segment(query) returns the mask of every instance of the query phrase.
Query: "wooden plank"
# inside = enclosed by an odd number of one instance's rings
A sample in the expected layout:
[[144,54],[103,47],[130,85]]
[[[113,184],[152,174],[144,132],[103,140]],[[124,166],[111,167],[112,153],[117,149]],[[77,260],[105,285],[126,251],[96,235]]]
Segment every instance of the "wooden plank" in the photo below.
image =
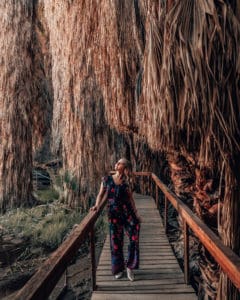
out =
[[[165,272],[165,268],[164,270],[163,268],[161,272],[159,269],[155,270],[150,269],[152,270],[142,270],[141,269],[142,273],[135,271],[135,273],[138,279],[148,278],[150,279],[153,275],[155,279],[159,278],[164,279],[174,278],[173,279],[179,278],[184,279],[183,274],[176,269],[174,270],[176,271],[175,274],[173,269],[169,269],[169,273]],[[100,270],[97,272],[97,276],[98,278],[111,276],[112,277],[108,279],[111,280],[113,279],[110,270]]]
[[155,291],[153,292],[164,293],[179,293],[177,292],[184,293],[193,293],[192,289],[188,286],[185,284],[174,285],[162,284],[152,284],[154,285],[146,284],[142,285],[140,284],[136,286],[137,285],[134,286],[131,282],[130,284],[128,280],[126,283],[128,284],[122,286],[118,280],[118,285],[114,285],[113,281],[106,283],[106,285],[99,285],[98,287],[98,291],[122,291],[120,292],[126,291],[131,292],[138,291],[136,292],[144,291],[149,293],[150,292]]
[[[141,256],[145,256],[148,255],[149,252],[152,252],[154,256],[160,256],[165,255],[169,256],[170,255],[174,257],[175,258],[174,254],[173,253],[171,248],[167,248],[167,247],[159,249],[158,244],[157,246],[155,245],[151,247],[151,245],[144,244],[144,246],[143,247],[141,243],[141,249],[140,247],[141,255]],[[112,251],[108,248],[104,248],[102,253],[104,253],[103,255],[112,253],[110,252]],[[127,251],[127,247],[124,247],[123,252]],[[143,251],[144,248],[147,251]]]
[[[142,265],[146,265],[144,266],[151,264],[152,260],[150,259],[142,259],[141,257],[141,263],[140,267]],[[101,263],[106,264],[110,264],[110,259],[103,259],[99,261],[100,265]],[[165,259],[164,257],[161,259],[154,259],[154,263],[159,264],[163,263],[161,262]],[[172,258],[171,260],[169,259],[167,259],[167,263],[171,263],[171,262],[175,263],[176,262],[176,258]]]
[[[164,255],[167,260],[167,257],[176,259],[176,258],[173,253],[171,249],[165,250],[167,249],[162,249],[162,251],[157,250],[154,248],[155,251],[152,251],[152,248],[146,247],[144,252],[141,247],[140,250],[140,255],[141,259],[146,257],[150,259],[151,259],[154,257],[158,258],[157,257],[161,259],[162,255],[163,257]],[[103,258],[110,257],[110,255],[111,251],[108,249],[104,249],[100,258],[100,259]],[[124,248],[123,251],[123,253],[127,253],[127,248]],[[149,253],[152,253],[152,256],[149,255]]]
[[[174,284],[185,284],[184,279],[184,278],[177,276],[165,276],[165,274],[158,274],[154,273],[152,274],[137,274],[137,280],[136,280],[131,284],[133,285],[131,286],[149,284],[147,285],[156,284],[166,284],[170,285]],[[112,281],[112,275],[98,275],[97,278],[99,284],[103,285],[103,283],[109,284],[109,281]],[[125,275],[124,278],[122,278],[113,283],[115,285],[113,286],[124,285],[129,285],[129,282]]]
[[[144,242],[149,244],[151,245],[152,243],[152,245],[156,244],[169,245],[169,243],[166,237],[158,238],[154,237],[157,235],[153,236],[155,235],[148,236],[148,238],[143,238],[142,236],[142,232],[140,235],[140,243],[144,243]],[[107,247],[108,246],[110,245],[109,242],[109,238],[106,242]]]
[[[196,298],[194,294],[154,294],[144,294],[140,293],[142,294],[128,294],[127,296],[127,300],[147,300],[145,299],[152,300],[195,300]],[[122,300],[125,298],[126,300],[126,294],[119,293],[117,294],[108,294],[98,293],[98,292],[93,295],[92,300]]]
[[185,293],[187,295],[191,295],[195,297],[193,299],[197,300],[195,293],[194,293],[190,291],[185,291],[170,289],[172,290],[167,289],[163,290],[159,289],[159,287],[155,287],[155,289],[144,290],[140,290],[134,289],[132,290],[125,288],[121,290],[122,289],[108,289],[102,288],[104,289],[100,289],[95,293],[102,294],[113,294],[111,293],[120,294],[125,294],[125,298],[129,295],[139,294],[140,293],[145,295],[145,299],[148,299],[148,296],[151,294],[159,295],[164,294],[174,295],[181,294]]
[[[174,255],[172,254],[171,254],[170,250],[164,250],[160,251],[156,248],[141,248],[141,255],[140,253],[141,258],[148,256],[152,259],[155,257],[164,256],[171,256],[175,258],[173,259],[176,259]],[[110,252],[109,250],[105,250],[104,252],[103,250],[103,255],[106,256],[110,258]],[[127,252],[127,248],[124,252],[125,253]]]
[[[164,275],[167,277],[168,277],[172,276],[173,278],[176,274],[178,278],[179,277],[184,278],[183,274],[181,270],[179,270],[179,266],[176,264],[175,266],[171,265],[159,265],[159,267],[154,269],[155,268],[151,268],[151,266],[148,268],[142,268],[138,270],[135,270],[136,275],[141,277],[141,275],[155,274],[159,274]],[[97,271],[97,275],[102,275],[106,274],[108,275],[110,274],[112,276],[111,270],[109,269],[109,265],[99,267]]]
[[[163,265],[163,266],[160,264],[152,265],[146,264],[141,266],[141,269],[144,270],[152,270],[157,269],[155,270],[160,270],[162,266],[162,271],[164,268],[166,271],[166,275],[169,272],[176,272],[179,270],[179,265],[176,264],[178,263],[172,263],[174,264]],[[99,266],[98,270],[105,270],[109,271],[110,270],[109,266],[109,262],[108,265],[106,262],[106,264]]]
[[192,292],[192,290],[189,286],[185,285],[184,280],[180,279],[181,280],[175,279],[165,279],[167,280],[161,279],[163,280],[157,279],[150,279],[144,280],[144,279],[132,281],[130,285],[128,278],[123,278],[125,279],[115,280],[102,280],[98,281],[98,282],[101,287],[101,288],[114,286],[112,287],[117,288],[124,289],[125,287],[129,289],[137,288],[138,290],[145,289],[143,290],[152,289],[156,289],[156,286],[161,288],[173,290],[171,289],[182,289],[187,290]]
[[[144,263],[146,264],[141,263],[141,269],[145,270],[146,269],[160,269],[162,267],[166,268],[164,269],[171,268],[179,268],[179,266],[177,262],[171,261],[173,262],[169,262],[165,264],[161,263],[163,262],[157,264],[153,263]],[[110,270],[110,260],[109,262],[105,262],[105,264],[102,264],[98,266],[98,269],[106,269]]]
[[[173,260],[176,261],[176,257],[172,254],[173,255],[161,255],[161,253],[157,254],[152,257],[147,253],[143,254],[140,253],[141,261],[141,263],[154,261],[155,264],[158,261],[162,262],[163,258],[168,264],[168,262]],[[109,263],[110,255],[111,254],[107,254],[106,256],[101,257],[101,258],[99,262],[104,261],[108,261]]]

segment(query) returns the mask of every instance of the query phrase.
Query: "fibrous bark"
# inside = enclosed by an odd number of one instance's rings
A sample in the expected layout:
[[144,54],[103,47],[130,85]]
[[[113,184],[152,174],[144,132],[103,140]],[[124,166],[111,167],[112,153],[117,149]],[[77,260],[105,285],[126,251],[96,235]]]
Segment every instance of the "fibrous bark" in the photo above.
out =
[[[149,10],[146,33],[146,49],[144,57],[143,92],[140,104],[141,117],[146,123],[139,123],[139,132],[146,136],[149,143],[153,148],[162,149],[173,152],[192,154],[196,159],[198,169],[209,168],[216,177],[222,175],[222,180],[219,180],[219,188],[223,186],[222,200],[223,212],[221,222],[223,230],[218,230],[225,244],[229,245],[235,252],[239,254],[239,238],[238,223],[236,215],[240,213],[240,205],[236,198],[239,182],[239,160],[240,150],[239,146],[240,134],[240,102],[239,93],[240,71],[239,40],[240,30],[239,17],[236,3],[208,1],[187,1],[167,1],[172,5],[166,7],[164,3],[149,2]],[[230,297],[236,293],[225,285],[219,297]],[[150,111],[154,106],[154,114]]]
[[13,206],[19,206],[23,204],[29,204],[31,197],[32,148],[31,107],[31,101],[33,96],[31,83],[32,77],[32,10],[33,5],[31,0],[7,1],[0,1],[0,10],[1,14],[0,23],[0,50],[1,56],[0,63],[1,67],[0,78],[0,175],[0,210],[3,211],[8,207]]
[[[143,21],[140,17],[141,11],[138,1],[133,2],[125,1],[88,1],[84,2],[74,1],[70,2],[64,1],[46,1],[41,1],[44,9],[43,14],[39,16],[45,26],[44,30],[48,31],[49,41],[48,51],[52,59],[51,69],[53,73],[51,77],[54,97],[53,108],[52,140],[54,148],[61,153],[63,160],[63,166],[69,182],[77,184],[66,184],[67,191],[66,195],[68,203],[72,205],[86,205],[91,195],[99,185],[99,180],[102,174],[114,166],[114,162],[121,156],[136,159],[139,147],[137,141],[133,142],[133,134],[135,122],[135,84],[141,64],[140,60],[144,46],[143,36],[144,32]],[[72,192],[71,185],[75,186]],[[81,22],[78,20],[81,15]],[[134,165],[138,164],[133,160]]]

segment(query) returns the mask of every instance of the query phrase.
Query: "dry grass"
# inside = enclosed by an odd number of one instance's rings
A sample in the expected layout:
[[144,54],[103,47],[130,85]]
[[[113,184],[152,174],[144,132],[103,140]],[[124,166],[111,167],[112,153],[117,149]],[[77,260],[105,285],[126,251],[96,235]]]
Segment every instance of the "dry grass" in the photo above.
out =
[[33,193],[35,194],[37,199],[38,199],[43,203],[48,203],[52,202],[57,199],[59,198],[59,193],[56,191],[52,189],[48,189],[44,190],[38,190]]
[[54,203],[40,205],[33,208],[24,208],[11,211],[0,217],[0,223],[3,229],[4,234],[12,234],[31,242],[31,247],[41,247],[44,249],[52,250],[58,247],[61,243],[63,239],[72,227],[76,224],[80,223],[84,215],[77,210],[71,210],[62,204],[55,201]]

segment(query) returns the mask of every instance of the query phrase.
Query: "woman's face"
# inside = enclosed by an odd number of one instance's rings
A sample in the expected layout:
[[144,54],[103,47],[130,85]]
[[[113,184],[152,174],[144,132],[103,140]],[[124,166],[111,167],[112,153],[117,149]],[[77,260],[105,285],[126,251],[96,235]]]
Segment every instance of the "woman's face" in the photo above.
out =
[[125,168],[125,164],[124,164],[122,160],[121,162],[121,158],[115,165],[115,171],[118,171],[119,173],[123,173]]

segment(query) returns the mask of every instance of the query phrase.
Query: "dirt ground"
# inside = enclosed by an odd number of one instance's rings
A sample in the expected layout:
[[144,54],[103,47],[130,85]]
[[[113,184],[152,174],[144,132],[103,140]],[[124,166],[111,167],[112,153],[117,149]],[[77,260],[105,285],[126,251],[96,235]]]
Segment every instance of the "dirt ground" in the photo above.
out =
[[[79,250],[78,253],[59,281],[49,297],[49,300],[71,300],[82,299],[87,300],[91,298],[92,289],[91,282],[91,259],[89,251],[89,247],[86,242]],[[25,261],[21,264],[19,264],[9,267],[1,268],[0,283],[0,299],[11,300],[17,292],[27,281],[35,271],[37,266],[41,265],[45,258],[38,258],[37,260]],[[96,260],[98,261],[105,238],[105,233],[103,232],[98,234],[95,245],[96,253]]]

